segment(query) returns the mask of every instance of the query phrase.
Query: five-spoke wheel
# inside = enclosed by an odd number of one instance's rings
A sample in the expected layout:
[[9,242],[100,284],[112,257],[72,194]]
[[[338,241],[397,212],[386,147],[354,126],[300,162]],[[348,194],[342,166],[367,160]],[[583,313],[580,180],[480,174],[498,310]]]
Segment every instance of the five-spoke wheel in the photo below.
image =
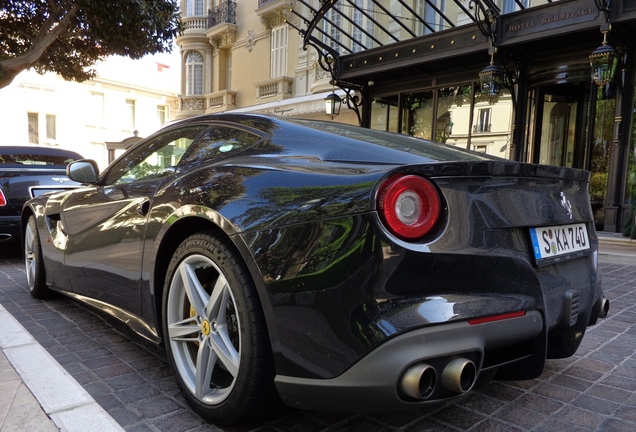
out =
[[227,423],[242,420],[255,414],[268,396],[273,382],[271,356],[262,309],[252,281],[237,252],[207,232],[188,237],[176,251],[169,266],[163,304],[164,336],[170,361],[185,396],[196,411],[207,419],[219,423]]
[[51,293],[48,287],[46,286],[44,265],[42,258],[42,251],[36,223],[35,216],[30,216],[25,227],[24,238],[24,257],[28,287],[32,296],[36,298],[45,298]]

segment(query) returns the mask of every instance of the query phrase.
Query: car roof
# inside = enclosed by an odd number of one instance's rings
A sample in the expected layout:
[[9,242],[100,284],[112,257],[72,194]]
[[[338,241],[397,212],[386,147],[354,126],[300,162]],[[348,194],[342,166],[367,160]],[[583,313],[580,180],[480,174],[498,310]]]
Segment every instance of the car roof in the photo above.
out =
[[84,158],[79,153],[69,150],[56,147],[52,147],[36,145],[10,145],[0,144],[0,154],[27,154],[50,155],[55,156],[59,155],[72,157],[76,159]]
[[272,135],[275,143],[284,145],[301,155],[312,155],[325,160],[391,164],[443,161],[474,161],[501,160],[497,157],[475,152],[459,147],[414,137],[409,135],[371,129],[353,125],[323,120],[282,117],[270,114],[240,113],[227,112],[196,116],[173,125],[193,123],[224,122],[255,128]]
[[0,165],[4,168],[16,167],[17,168],[64,168],[70,161],[75,160],[83,159],[83,156],[76,152],[64,149],[52,147],[33,145],[0,145]]

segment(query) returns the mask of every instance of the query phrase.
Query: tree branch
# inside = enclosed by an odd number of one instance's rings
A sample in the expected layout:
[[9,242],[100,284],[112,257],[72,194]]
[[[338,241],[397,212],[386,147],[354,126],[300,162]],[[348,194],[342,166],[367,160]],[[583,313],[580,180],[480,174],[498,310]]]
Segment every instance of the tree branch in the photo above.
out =
[[33,66],[55,40],[61,36],[68,32],[69,26],[79,9],[78,4],[73,4],[64,17],[58,23],[55,18],[58,15],[54,12],[44,23],[33,42],[31,48],[23,54],[18,56],[0,61],[0,88],[10,84],[19,73]]

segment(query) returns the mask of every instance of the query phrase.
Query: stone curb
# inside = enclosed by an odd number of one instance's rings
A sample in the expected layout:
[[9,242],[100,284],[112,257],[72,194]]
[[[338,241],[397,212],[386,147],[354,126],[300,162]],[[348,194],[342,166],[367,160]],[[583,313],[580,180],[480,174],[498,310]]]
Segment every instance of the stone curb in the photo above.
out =
[[[0,348],[19,376],[22,381],[57,428],[63,432],[120,432],[124,430],[112,418],[54,358],[39,344],[35,340],[9,312],[0,303]],[[13,412],[10,406],[4,424],[8,426],[12,424],[11,413]],[[19,400],[16,396],[13,403]]]

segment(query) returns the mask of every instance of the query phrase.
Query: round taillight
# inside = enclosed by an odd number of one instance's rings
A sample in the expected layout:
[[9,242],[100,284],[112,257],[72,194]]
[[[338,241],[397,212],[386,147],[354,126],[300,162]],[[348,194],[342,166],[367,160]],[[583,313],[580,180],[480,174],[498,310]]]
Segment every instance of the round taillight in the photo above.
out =
[[391,233],[402,240],[416,240],[426,235],[433,229],[439,218],[441,207],[441,201],[436,188],[430,181],[415,175],[399,175],[390,178],[380,186],[377,201],[377,207],[381,218]]

